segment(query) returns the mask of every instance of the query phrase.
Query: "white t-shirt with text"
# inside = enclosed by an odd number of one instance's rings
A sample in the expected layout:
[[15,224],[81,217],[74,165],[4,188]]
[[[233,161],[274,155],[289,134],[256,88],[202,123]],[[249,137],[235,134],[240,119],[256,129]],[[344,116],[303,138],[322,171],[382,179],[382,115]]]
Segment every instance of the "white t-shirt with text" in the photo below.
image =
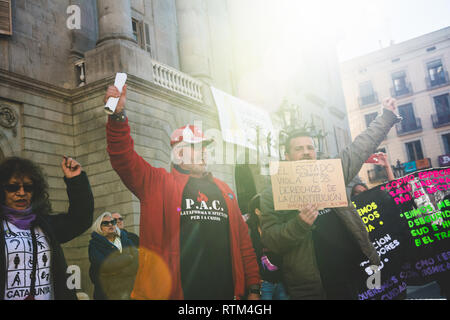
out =
[[[3,225],[6,243],[5,247],[6,267],[7,271],[6,276],[5,291],[4,300],[23,300],[29,295],[31,283],[31,275],[33,268],[33,248],[31,231],[20,229],[11,223],[5,221]],[[35,228],[37,244],[37,262],[35,288],[36,294],[34,298],[37,300],[52,300],[54,295],[50,269],[51,263],[51,252],[49,244],[43,232],[40,228]]]

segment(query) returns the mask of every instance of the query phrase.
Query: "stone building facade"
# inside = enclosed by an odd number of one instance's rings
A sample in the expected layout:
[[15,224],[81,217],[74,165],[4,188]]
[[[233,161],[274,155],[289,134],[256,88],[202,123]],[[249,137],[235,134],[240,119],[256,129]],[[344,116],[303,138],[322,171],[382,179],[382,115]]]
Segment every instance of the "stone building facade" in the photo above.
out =
[[[139,233],[139,200],[127,190],[111,167],[106,150],[105,126],[107,118],[103,110],[103,99],[107,86],[113,83],[116,72],[126,72],[128,88],[127,112],[136,151],[154,166],[169,169],[170,163],[169,136],[174,129],[195,121],[201,121],[204,131],[211,128],[220,129],[217,110],[211,93],[210,85],[239,98],[240,61],[235,39],[237,2],[216,0],[0,0],[0,8],[10,20],[11,32],[2,32],[6,25],[6,20],[0,20],[0,158],[16,155],[30,158],[41,165],[48,177],[51,201],[55,212],[65,212],[69,205],[60,167],[63,155],[72,156],[81,163],[90,180],[95,199],[95,217],[105,211],[118,211],[124,216],[127,229]],[[320,105],[320,110],[326,116],[323,127],[330,132],[329,144],[333,146],[337,143],[332,127],[324,124],[335,123],[343,130],[343,142],[348,128],[342,92],[339,84],[330,89],[317,79],[317,86],[311,89],[308,103]],[[88,231],[63,246],[68,263],[81,266],[81,290],[91,297],[93,288],[88,275],[89,263],[86,249],[92,232]],[[234,164],[219,165],[210,166],[213,173],[235,189]],[[337,75],[337,62],[332,60],[330,74]],[[290,101],[300,103],[296,95],[291,95]],[[77,16],[80,20],[77,29]]]

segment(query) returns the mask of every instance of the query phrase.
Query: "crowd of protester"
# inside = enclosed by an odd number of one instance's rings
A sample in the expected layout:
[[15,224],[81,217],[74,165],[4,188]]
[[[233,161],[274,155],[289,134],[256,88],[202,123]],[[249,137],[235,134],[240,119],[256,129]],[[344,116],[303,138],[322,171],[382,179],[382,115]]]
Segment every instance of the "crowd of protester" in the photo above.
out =
[[[104,101],[111,97],[120,97],[115,113],[109,117],[106,127],[108,152],[112,166],[128,189],[140,200],[140,236],[124,229],[124,219],[119,212],[103,212],[93,222],[94,200],[87,176],[78,161],[64,156],[61,165],[69,201],[68,213],[52,214],[48,191],[48,184],[40,167],[30,160],[17,157],[6,158],[0,165],[1,205],[0,257],[6,264],[0,263],[1,282],[0,299],[76,299],[76,292],[67,288],[67,266],[61,246],[91,228],[92,232],[88,250],[90,266],[88,275],[94,286],[93,298],[101,300],[152,299],[247,299],[252,300],[265,299],[356,299],[361,278],[357,277],[359,262],[368,259],[372,265],[380,265],[380,259],[358,214],[352,206],[319,210],[311,204],[289,211],[275,211],[271,184],[251,199],[247,213],[249,218],[245,222],[234,193],[226,183],[214,177],[207,170],[207,161],[204,156],[206,146],[212,142],[195,126],[187,125],[174,131],[170,138],[173,158],[170,171],[154,167],[136,153],[125,110],[127,87],[121,93],[113,86],[109,86]],[[399,121],[395,99],[386,99],[381,115],[343,151],[338,156],[341,160],[346,185],[352,181],[364,163],[376,150],[394,124]],[[312,138],[307,131],[295,130],[290,132],[285,144],[285,159],[289,161],[318,159]],[[369,189],[363,182],[353,185],[351,197]],[[389,166],[385,155],[378,154],[380,165],[384,165],[390,178]]]

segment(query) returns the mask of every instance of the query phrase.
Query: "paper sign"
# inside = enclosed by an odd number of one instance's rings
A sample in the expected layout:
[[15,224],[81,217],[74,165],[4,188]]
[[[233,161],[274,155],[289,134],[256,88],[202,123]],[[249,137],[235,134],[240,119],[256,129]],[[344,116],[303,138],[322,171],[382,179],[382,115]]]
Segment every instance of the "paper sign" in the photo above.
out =
[[275,210],[294,210],[308,204],[317,204],[319,209],[337,207],[344,207],[348,205],[341,161],[340,159],[329,159],[325,160],[312,160],[294,161],[270,162],[270,170],[274,173],[271,177],[274,203]]
[[[220,124],[224,141],[243,146],[256,151],[257,145],[257,128],[259,128],[260,138],[265,137],[271,132],[274,132],[270,114],[265,110],[211,86],[211,91],[216,105],[217,105]],[[277,150],[273,146],[270,154],[277,154]],[[261,144],[261,148],[265,144]]]

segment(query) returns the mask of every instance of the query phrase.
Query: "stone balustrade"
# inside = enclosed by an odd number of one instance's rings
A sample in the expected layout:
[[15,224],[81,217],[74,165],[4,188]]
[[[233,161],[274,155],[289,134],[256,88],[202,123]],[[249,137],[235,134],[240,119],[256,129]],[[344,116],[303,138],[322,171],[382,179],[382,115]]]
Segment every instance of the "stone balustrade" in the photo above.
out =
[[163,64],[159,62],[152,59],[153,77],[155,83],[163,87],[188,97],[197,101],[202,102],[203,97],[201,91],[202,83],[199,81],[178,70]]

